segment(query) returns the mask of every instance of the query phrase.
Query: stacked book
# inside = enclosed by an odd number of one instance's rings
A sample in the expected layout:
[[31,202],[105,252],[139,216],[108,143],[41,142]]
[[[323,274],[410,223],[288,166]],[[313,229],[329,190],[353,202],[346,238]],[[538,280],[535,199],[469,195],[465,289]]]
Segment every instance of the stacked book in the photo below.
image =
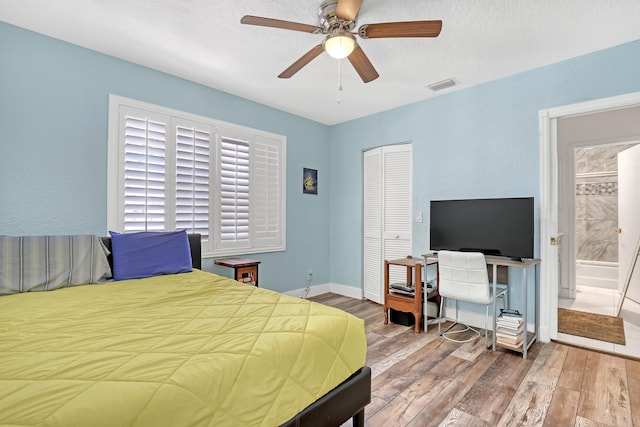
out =
[[500,314],[497,319],[496,342],[501,345],[512,349],[521,350],[524,338],[525,330],[522,315],[518,310],[506,309],[501,309]]

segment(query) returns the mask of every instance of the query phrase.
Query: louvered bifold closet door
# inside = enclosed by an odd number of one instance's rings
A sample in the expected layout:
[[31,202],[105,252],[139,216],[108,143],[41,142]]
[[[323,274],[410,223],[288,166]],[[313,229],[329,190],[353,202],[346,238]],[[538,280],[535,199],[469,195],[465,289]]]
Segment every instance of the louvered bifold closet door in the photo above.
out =
[[363,180],[364,186],[363,190],[364,204],[363,218],[364,226],[363,261],[363,277],[364,297],[378,303],[383,303],[383,296],[381,286],[383,284],[382,247],[382,158],[380,149],[364,152],[364,175]]
[[219,157],[220,177],[220,202],[221,206],[220,221],[220,246],[224,248],[240,248],[249,246],[250,216],[250,167],[249,142],[222,136],[220,143]]
[[124,196],[121,200],[124,204],[124,231],[159,231],[164,230],[166,225],[167,169],[166,151],[167,147],[167,125],[164,121],[155,120],[142,116],[126,115],[125,119],[123,152],[124,158]]
[[176,203],[175,219],[176,229],[180,230],[184,229],[188,232],[201,234],[202,242],[208,242],[210,238],[210,201],[211,153],[213,145],[212,137],[213,131],[207,126],[183,121],[176,125],[176,189],[175,193]]
[[[412,248],[412,146],[407,143],[368,150],[363,155],[364,168],[363,211],[364,234],[363,249],[363,281],[364,297],[379,303],[384,303],[384,260],[403,258],[411,254]],[[390,268],[390,282],[406,282],[406,269],[398,268]]]
[[[383,248],[384,258],[388,260],[402,258],[412,255],[412,168],[412,146],[408,144],[403,144],[384,147],[383,154]],[[390,266],[390,283],[406,283],[406,268],[399,266]]]

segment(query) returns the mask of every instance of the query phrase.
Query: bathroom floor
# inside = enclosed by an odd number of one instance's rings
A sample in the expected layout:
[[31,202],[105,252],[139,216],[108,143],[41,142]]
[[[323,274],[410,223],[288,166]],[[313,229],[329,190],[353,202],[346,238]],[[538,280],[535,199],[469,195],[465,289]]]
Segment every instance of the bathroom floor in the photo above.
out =
[[[559,333],[557,340],[590,348],[640,358],[640,304],[626,298],[622,308],[621,316],[624,320],[624,325],[626,342],[625,346]],[[577,285],[577,295],[575,300],[559,299],[557,307],[615,316],[618,303],[619,295],[617,290]]]

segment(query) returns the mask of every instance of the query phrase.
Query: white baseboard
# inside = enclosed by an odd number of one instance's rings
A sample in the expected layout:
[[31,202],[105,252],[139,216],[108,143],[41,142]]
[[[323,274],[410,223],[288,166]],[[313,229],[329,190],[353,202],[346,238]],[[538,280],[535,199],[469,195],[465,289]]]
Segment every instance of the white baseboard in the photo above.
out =
[[340,295],[356,299],[363,299],[364,297],[363,288],[357,288],[349,286],[337,284],[330,284],[330,292]]
[[324,284],[314,285],[309,288],[309,292],[307,293],[305,288],[284,292],[284,294],[300,298],[311,297],[331,292],[340,295],[352,298],[359,299],[363,298],[363,289],[349,286],[331,283]]

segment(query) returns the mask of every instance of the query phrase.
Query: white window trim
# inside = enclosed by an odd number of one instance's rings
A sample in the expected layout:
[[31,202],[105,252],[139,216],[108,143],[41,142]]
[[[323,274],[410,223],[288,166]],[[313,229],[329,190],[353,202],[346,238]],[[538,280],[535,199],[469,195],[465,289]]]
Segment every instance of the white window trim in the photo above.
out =
[[[220,246],[215,237],[220,229],[219,216],[216,209],[211,209],[210,220],[210,233],[212,238],[208,244],[203,244],[202,257],[213,257],[282,251],[286,250],[286,137],[281,135],[254,129],[136,100],[116,95],[110,93],[109,100],[108,141],[107,154],[107,230],[123,231],[123,216],[120,211],[122,200],[122,181],[124,166],[120,160],[120,140],[121,136],[120,121],[121,112],[125,109],[130,108],[147,111],[151,117],[161,115],[205,124],[211,127],[213,137],[212,158],[211,157],[213,171],[211,184],[210,203],[219,206],[218,195],[219,182],[216,166],[218,159],[218,142],[222,132],[224,137],[240,137],[248,141],[252,149],[260,141],[271,141],[278,145],[280,168],[278,172],[279,178],[277,192],[279,216],[278,223],[279,237],[268,246],[259,247],[255,244],[253,225],[250,230],[251,240],[250,247],[229,248]],[[173,193],[175,184],[169,179],[168,188],[171,193],[169,200],[175,201]],[[250,210],[252,217],[255,203],[255,191],[250,197]],[[174,208],[170,206],[167,221],[174,221]],[[166,173],[171,177],[175,172],[173,164]],[[175,139],[173,130],[168,138]],[[169,146],[174,147],[173,140]]]

